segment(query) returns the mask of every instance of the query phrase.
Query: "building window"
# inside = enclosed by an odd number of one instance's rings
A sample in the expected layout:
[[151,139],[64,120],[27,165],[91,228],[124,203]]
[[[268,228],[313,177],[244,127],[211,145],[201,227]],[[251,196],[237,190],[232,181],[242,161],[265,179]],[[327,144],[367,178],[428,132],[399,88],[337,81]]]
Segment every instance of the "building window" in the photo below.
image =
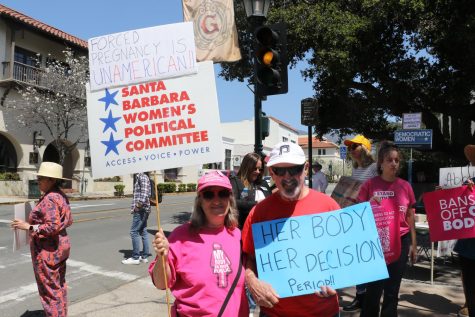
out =
[[318,149],[318,155],[326,155],[326,149]]
[[225,149],[225,168],[226,170],[230,170],[231,168],[231,150],[227,149]]
[[171,169],[165,169],[164,172],[164,180],[167,181],[176,181],[178,178],[178,168],[175,168]]
[[282,137],[282,141],[285,142],[289,141],[288,140],[288,138],[286,137]]
[[36,67],[40,62],[40,57],[35,53],[17,46],[15,49],[14,57],[14,61],[17,62],[27,65]]

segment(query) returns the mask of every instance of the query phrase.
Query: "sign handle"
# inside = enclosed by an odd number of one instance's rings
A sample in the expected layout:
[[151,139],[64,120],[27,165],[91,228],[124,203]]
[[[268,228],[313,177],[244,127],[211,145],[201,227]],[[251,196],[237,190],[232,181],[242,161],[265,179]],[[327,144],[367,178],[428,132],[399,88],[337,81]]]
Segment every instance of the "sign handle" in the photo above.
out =
[[[155,195],[155,205],[157,213],[157,230],[160,230],[161,226],[160,216],[160,212],[158,195],[158,185],[157,180],[156,171],[153,172],[154,177]],[[166,300],[167,304],[168,316],[171,317],[171,309],[169,291],[167,277],[165,263],[164,255],[162,255],[162,261],[164,276],[164,278],[166,289],[165,288],[166,294]]]

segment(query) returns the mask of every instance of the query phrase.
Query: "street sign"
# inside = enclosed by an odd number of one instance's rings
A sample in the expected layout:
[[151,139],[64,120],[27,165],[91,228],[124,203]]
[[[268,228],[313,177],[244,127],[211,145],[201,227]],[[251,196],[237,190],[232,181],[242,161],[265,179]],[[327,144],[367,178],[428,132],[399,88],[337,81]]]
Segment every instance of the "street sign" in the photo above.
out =
[[317,103],[315,99],[311,98],[306,98],[301,101],[301,124],[307,126],[313,126],[317,109]]
[[421,127],[421,123],[422,113],[403,113],[403,129],[420,129]]
[[340,158],[344,160],[345,158],[346,160],[347,152],[347,147],[345,146],[340,146],[339,151],[340,149]]
[[396,130],[394,134],[394,143],[401,147],[405,147],[425,149],[432,149],[432,129],[413,129],[411,130]]

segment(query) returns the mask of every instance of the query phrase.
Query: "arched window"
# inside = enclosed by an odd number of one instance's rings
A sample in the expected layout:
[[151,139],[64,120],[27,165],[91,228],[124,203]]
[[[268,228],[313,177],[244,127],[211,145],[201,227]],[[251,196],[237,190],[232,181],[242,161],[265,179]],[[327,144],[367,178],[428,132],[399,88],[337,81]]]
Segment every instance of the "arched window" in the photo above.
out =
[[0,134],[0,172],[17,172],[17,155],[14,147],[10,140],[3,135]]

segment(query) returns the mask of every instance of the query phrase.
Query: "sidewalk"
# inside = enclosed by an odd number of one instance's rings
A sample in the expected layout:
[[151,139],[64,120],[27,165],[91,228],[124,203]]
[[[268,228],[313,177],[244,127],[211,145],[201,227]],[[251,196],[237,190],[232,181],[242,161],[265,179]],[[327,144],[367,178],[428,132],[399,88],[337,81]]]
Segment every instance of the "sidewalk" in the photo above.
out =
[[[410,275],[411,279],[403,279],[399,296],[400,300],[398,309],[399,317],[434,316],[456,316],[464,300],[462,287],[460,285],[460,278],[454,263],[440,269],[438,276],[440,280],[433,285],[424,280],[427,273],[425,261],[413,267],[408,268],[406,277]],[[145,277],[126,284],[113,291],[83,301],[70,304],[69,316],[100,317],[122,317],[137,315],[138,312],[141,317],[167,316],[167,304],[165,292],[154,287],[149,278]],[[347,288],[340,291],[343,299],[341,306],[350,303],[355,292],[354,288]],[[359,317],[359,311],[350,313],[341,311],[341,317]],[[417,276],[423,278],[419,280],[413,278]],[[258,316],[257,311],[254,316]]]

